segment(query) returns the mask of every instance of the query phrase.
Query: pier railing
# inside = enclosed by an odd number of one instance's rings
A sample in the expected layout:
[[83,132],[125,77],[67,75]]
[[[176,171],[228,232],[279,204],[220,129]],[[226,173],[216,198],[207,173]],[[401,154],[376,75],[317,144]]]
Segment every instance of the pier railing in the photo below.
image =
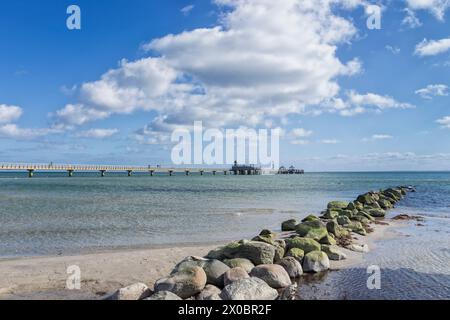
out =
[[34,172],[40,171],[67,172],[70,177],[73,176],[74,172],[99,172],[103,176],[108,172],[126,172],[130,176],[135,172],[141,172],[139,173],[147,172],[151,175],[158,173],[166,173],[170,175],[177,173],[182,173],[189,175],[192,173],[199,173],[202,175],[205,173],[211,173],[215,175],[219,173],[227,174],[232,170],[224,168],[185,168],[173,167],[173,168],[153,166],[137,166],[115,165],[79,165],[47,164],[25,164],[0,164],[0,171],[27,171],[30,177],[34,176]]

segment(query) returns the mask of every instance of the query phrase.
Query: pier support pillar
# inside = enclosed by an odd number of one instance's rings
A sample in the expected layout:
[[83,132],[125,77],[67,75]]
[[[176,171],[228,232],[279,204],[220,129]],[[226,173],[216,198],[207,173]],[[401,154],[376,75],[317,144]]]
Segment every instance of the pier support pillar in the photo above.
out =
[[212,172],[214,176],[216,175],[216,171],[214,171]]
[[133,172],[132,170],[127,170],[128,177],[131,177]]
[[173,175],[173,171],[171,169],[169,172],[169,176],[172,176]]
[[106,171],[104,170],[100,170],[100,173],[101,177],[105,177],[105,175]]
[[68,175],[69,177],[73,177],[73,175],[74,171],[72,170],[68,170]]
[[227,175],[227,171],[224,171],[224,175]]
[[34,176],[34,170],[33,169],[29,169],[28,172],[28,177],[31,178]]

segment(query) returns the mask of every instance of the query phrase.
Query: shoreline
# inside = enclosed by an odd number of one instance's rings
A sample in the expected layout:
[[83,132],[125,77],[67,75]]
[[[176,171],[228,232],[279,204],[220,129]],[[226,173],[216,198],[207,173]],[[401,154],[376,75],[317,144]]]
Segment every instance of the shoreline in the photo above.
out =
[[[7,277],[0,279],[0,299],[44,299],[56,300],[67,299],[71,300],[85,299],[92,300],[101,299],[112,293],[118,288],[127,286],[137,282],[144,282],[152,289],[155,281],[167,275],[179,261],[188,256],[204,256],[211,250],[226,242],[209,242],[211,243],[175,245],[133,247],[95,250],[87,253],[11,258],[0,258],[0,273],[9,275]],[[384,219],[389,225],[374,224],[374,231],[366,236],[354,236],[356,243],[360,242],[368,245],[370,250],[376,250],[378,241],[399,236],[397,230],[407,225],[407,222]],[[365,254],[352,251],[342,248],[342,250],[347,256],[347,260],[331,261],[330,271],[346,269],[363,262]],[[67,266],[78,265],[81,271],[81,290],[66,290]]]

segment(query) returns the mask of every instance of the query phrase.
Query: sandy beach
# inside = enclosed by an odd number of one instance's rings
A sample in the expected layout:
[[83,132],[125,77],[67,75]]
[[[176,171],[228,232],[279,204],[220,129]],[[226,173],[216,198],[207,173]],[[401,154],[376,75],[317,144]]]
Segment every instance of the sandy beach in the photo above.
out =
[[[212,245],[198,245],[158,248],[138,249],[121,249],[78,255],[40,257],[0,260],[0,274],[4,275],[0,280],[0,299],[48,299],[52,300],[69,299],[100,299],[120,288],[138,282],[143,282],[152,287],[155,281],[169,274],[176,263],[188,256],[204,256],[212,249],[216,248],[218,244]],[[402,226],[405,222],[388,221],[389,225],[374,225],[374,232],[365,237],[355,235],[355,243],[364,243],[369,245],[370,250],[376,250],[376,240],[397,236],[397,228]],[[363,261],[364,254],[342,249],[347,256],[346,260],[331,262],[331,269],[336,270],[350,267]],[[81,290],[66,290],[67,266],[78,265],[81,270]]]

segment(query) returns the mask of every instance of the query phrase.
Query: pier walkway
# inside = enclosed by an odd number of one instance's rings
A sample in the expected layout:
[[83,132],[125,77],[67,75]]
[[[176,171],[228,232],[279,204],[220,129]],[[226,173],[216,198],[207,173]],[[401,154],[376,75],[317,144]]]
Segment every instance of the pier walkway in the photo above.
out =
[[232,172],[232,170],[223,168],[171,168],[153,167],[149,166],[145,167],[133,166],[117,166],[95,165],[71,165],[41,164],[0,164],[0,171],[27,171],[29,178],[33,177],[35,172],[67,172],[68,176],[72,177],[75,172],[99,172],[100,176],[104,177],[109,172],[123,172],[130,176],[135,172],[142,173],[149,173],[150,177],[156,174],[167,174],[171,176],[177,173],[188,175],[195,173],[202,175],[205,173],[210,173],[214,175],[218,173],[226,175]]

